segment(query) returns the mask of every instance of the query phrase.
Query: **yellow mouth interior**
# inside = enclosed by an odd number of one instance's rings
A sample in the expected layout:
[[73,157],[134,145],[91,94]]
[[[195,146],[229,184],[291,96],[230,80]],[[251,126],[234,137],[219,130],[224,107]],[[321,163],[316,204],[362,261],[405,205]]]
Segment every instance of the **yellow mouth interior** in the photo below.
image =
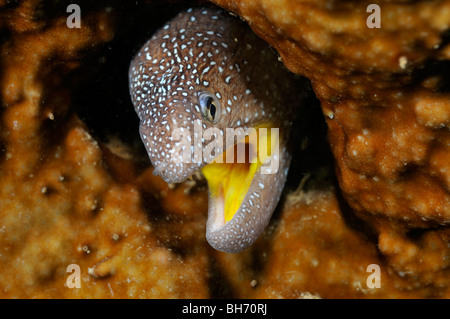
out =
[[[271,156],[271,151],[276,145],[279,139],[271,137],[271,129],[263,130],[256,128],[256,137],[251,138],[247,135],[241,143],[245,143],[245,163],[237,163],[237,144],[233,145],[235,160],[231,163],[226,163],[226,151],[221,155],[222,159],[222,163],[213,162],[205,166],[201,171],[207,180],[211,195],[222,202],[224,209],[224,222],[226,223],[230,221],[238,210],[248,191],[254,176],[259,167]],[[256,149],[256,152],[250,152]]]

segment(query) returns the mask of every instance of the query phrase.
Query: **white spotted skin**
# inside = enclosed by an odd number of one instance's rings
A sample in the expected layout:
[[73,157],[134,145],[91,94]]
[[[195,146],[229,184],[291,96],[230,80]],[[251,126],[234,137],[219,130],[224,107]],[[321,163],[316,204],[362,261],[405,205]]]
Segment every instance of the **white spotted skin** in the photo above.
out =
[[[194,136],[194,122],[204,130],[213,126],[221,129],[225,137],[225,129],[241,127],[245,129],[265,123],[280,129],[280,168],[276,174],[264,175],[257,173],[243,202],[232,220],[224,225],[216,225],[215,199],[210,194],[207,231],[208,242],[216,249],[229,252],[239,252],[251,245],[265,228],[278,202],[285,182],[291,156],[287,151],[286,142],[297,106],[301,103],[302,88],[297,88],[296,78],[285,69],[272,49],[252,32],[245,23],[226,12],[215,8],[197,8],[182,12],[158,31],[139,51],[130,65],[129,74],[130,95],[140,120],[140,134],[156,173],[169,183],[181,182],[207,164],[212,158],[189,163],[175,163],[171,153],[175,143],[172,139],[172,130],[182,128],[191,133],[190,142],[198,139]],[[203,119],[200,113],[198,95],[205,91],[212,92],[221,103],[221,115],[219,121],[213,124]],[[202,150],[211,141],[200,141]]]

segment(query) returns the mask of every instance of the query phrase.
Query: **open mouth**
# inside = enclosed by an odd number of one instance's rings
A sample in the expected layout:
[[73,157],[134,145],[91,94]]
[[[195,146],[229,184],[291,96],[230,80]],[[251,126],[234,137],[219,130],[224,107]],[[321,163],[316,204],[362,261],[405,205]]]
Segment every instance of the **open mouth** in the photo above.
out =
[[202,168],[202,172],[208,183],[213,206],[214,216],[213,224],[215,229],[219,228],[231,221],[239,209],[252,183],[255,179],[255,175],[259,174],[259,169],[271,158],[273,149],[278,149],[279,138],[277,133],[272,132],[272,130],[266,126],[255,129],[253,133],[247,136],[220,155],[211,163]]

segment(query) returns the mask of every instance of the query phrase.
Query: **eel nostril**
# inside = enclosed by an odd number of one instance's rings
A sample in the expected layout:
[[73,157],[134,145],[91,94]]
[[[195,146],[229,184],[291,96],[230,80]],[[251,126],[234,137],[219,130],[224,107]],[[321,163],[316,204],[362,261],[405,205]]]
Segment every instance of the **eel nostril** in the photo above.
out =
[[161,173],[163,170],[163,168],[159,167],[154,167],[154,169],[152,173],[153,175],[158,176],[158,175],[162,176]]

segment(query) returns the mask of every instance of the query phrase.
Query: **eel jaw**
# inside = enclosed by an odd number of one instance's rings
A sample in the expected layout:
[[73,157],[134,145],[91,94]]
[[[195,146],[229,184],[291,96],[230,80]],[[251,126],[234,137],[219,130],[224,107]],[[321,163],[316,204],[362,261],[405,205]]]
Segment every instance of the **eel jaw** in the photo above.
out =
[[213,196],[209,190],[208,215],[206,234],[207,240],[212,247],[218,250],[230,253],[237,253],[243,251],[255,242],[267,226],[280,198],[285,183],[290,161],[290,155],[285,154],[283,159],[280,163],[280,168],[276,174],[262,174],[258,171],[253,178],[252,182],[248,191],[238,210],[230,221],[225,222],[224,213],[224,197],[220,196]]
[[[212,247],[218,250],[229,253],[239,253],[252,245],[265,229],[279,201],[286,179],[290,163],[291,157],[287,150],[285,143],[280,143],[278,152],[269,156],[269,160],[273,160],[272,156],[278,156],[278,166],[276,172],[269,174],[261,172],[267,166],[268,160],[265,160],[264,166],[259,165],[251,177],[248,189],[243,197],[239,202],[236,212],[230,217],[226,214],[227,191],[222,190],[215,184],[211,182],[211,174],[205,174],[205,170],[210,165],[231,165],[229,164],[209,164],[202,169],[209,184],[208,217],[206,231],[206,239]],[[245,184],[244,178],[241,182]]]

